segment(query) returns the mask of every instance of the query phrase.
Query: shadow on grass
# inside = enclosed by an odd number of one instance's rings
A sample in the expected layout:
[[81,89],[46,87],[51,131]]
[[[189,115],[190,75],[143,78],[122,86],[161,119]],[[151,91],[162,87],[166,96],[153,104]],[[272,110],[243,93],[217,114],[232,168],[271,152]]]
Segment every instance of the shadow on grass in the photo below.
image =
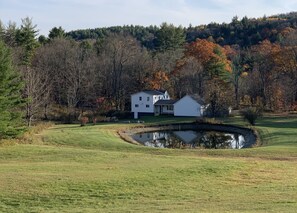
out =
[[297,118],[295,119],[289,118],[291,119],[289,119],[285,117],[280,118],[278,117],[268,117],[270,118],[265,118],[259,119],[259,120],[256,125],[257,126],[273,128],[297,128]]

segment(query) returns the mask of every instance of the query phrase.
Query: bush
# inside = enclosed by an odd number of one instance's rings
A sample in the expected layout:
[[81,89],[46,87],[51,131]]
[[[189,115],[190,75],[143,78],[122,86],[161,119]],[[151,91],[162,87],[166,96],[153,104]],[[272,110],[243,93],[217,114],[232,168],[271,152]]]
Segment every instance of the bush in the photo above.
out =
[[242,115],[243,119],[248,121],[252,126],[254,126],[257,119],[262,114],[260,109],[254,107],[250,107],[244,110],[242,110],[240,114]]
[[220,106],[215,108],[211,106],[210,106],[205,110],[204,115],[206,117],[212,118],[215,117],[227,117],[229,114],[229,110],[227,106]]
[[121,111],[111,110],[105,114],[107,115],[105,116],[110,117],[115,117],[119,119],[129,119],[133,118],[133,113],[132,113],[129,111]]
[[87,124],[89,120],[88,117],[84,116],[80,118],[81,126],[85,126],[86,124],[86,122]]

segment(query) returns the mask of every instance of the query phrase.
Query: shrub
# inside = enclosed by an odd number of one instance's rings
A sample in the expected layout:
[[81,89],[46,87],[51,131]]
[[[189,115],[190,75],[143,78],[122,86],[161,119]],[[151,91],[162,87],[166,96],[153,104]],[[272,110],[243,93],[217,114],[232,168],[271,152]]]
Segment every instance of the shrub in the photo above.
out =
[[105,116],[110,117],[115,117],[119,119],[129,119],[133,118],[133,113],[132,113],[129,111],[121,111],[111,110],[105,114],[107,115]]
[[93,125],[96,125],[97,121],[97,118],[95,116],[93,119]]
[[86,122],[87,124],[89,120],[88,117],[84,116],[80,118],[81,126],[85,126],[86,124]]
[[257,119],[262,114],[260,109],[254,107],[250,107],[244,110],[242,110],[240,114],[242,115],[243,119],[248,121],[252,126],[254,126]]

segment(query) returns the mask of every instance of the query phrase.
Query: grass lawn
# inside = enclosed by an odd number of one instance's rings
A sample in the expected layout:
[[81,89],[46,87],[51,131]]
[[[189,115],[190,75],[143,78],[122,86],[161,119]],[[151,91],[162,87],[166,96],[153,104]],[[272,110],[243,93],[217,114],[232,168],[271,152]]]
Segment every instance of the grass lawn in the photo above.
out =
[[[257,127],[265,143],[262,147],[240,150],[181,150],[159,149],[134,145],[121,141],[116,131],[137,124],[99,124],[95,126],[63,125],[57,125],[34,136],[37,138],[33,144],[16,144],[0,146],[0,212],[296,212],[297,208],[297,117],[264,117],[257,122]],[[189,120],[181,118],[177,120],[169,117],[163,117],[162,123],[181,122]],[[243,125],[242,121],[235,117],[223,121],[227,123]],[[160,119],[148,118],[143,119],[149,124],[160,123]]]

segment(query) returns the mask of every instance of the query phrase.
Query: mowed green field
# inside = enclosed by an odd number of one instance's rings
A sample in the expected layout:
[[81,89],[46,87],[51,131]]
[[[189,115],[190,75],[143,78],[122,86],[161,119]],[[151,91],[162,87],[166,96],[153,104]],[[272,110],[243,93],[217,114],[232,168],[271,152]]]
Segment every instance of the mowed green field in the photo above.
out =
[[[100,124],[93,126],[80,127],[76,125],[57,125],[34,136],[37,138],[33,144],[16,144],[0,146],[0,212],[297,212],[297,117],[265,117],[257,122],[257,128],[261,133],[264,143],[262,147],[240,150],[176,150],[151,148],[129,144],[121,140],[117,134],[117,130],[127,128],[136,124]],[[231,118],[225,123],[244,124],[239,118]],[[183,121],[171,118],[164,118],[163,122],[170,122]],[[162,120],[148,119],[146,123],[158,123]]]

